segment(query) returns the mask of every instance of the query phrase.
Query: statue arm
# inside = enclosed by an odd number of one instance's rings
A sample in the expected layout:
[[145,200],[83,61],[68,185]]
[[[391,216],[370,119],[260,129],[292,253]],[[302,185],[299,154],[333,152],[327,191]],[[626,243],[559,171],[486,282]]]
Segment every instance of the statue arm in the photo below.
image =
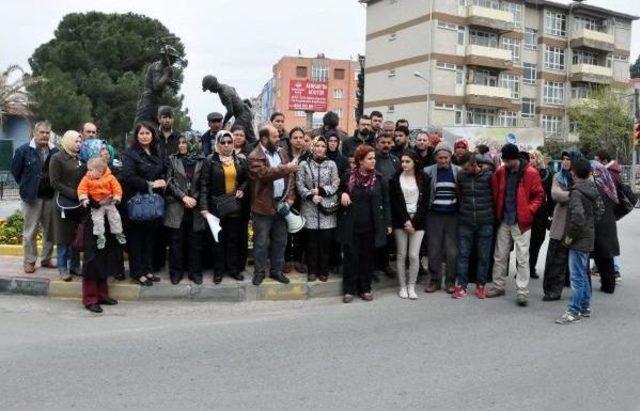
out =
[[172,78],[172,71],[170,66],[165,66],[167,67],[161,65],[160,68],[153,70],[152,75],[152,87],[154,92],[161,93],[166,86],[171,82]]

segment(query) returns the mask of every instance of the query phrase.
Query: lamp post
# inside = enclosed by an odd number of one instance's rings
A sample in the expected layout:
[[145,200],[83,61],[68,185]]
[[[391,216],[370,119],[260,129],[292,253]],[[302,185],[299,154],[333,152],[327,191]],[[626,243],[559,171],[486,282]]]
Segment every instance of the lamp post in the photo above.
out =
[[429,127],[430,125],[430,118],[429,95],[429,80],[426,78],[424,76],[420,71],[416,71],[413,73],[414,77],[415,77],[423,81],[424,80],[427,99],[426,110],[427,108],[426,118],[426,122],[425,127]]

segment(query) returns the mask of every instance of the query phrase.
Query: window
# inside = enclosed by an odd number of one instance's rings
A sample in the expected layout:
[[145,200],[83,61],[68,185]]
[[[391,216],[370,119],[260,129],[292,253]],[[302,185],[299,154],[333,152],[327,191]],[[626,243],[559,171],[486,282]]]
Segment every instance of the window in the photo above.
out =
[[469,5],[473,5],[488,8],[499,10],[499,4],[497,0],[470,0],[468,1]]
[[456,107],[452,104],[439,103],[435,103],[435,106],[434,104],[435,109],[444,110],[450,110],[450,111],[454,110],[454,107]]
[[495,125],[496,119],[496,112],[494,109],[482,108],[468,108],[467,111],[467,125],[474,125],[491,126]]
[[536,66],[535,64],[527,63],[523,63],[523,83],[528,84],[534,84],[535,86],[537,79],[537,73]]
[[302,110],[296,110],[295,113],[295,117],[306,117],[306,112]]
[[517,113],[512,111],[501,111],[499,114],[499,122],[500,126],[507,127],[516,127],[517,125]]
[[296,69],[296,77],[299,78],[306,78],[307,76],[307,72],[308,70],[306,66],[297,66]]
[[457,31],[458,27],[456,24],[442,21],[438,21],[438,25],[436,26],[440,29],[447,30]]
[[319,128],[323,126],[323,118],[326,113],[327,112],[314,112],[312,115],[312,128]]
[[389,78],[394,77],[396,76],[396,72],[395,69],[390,69],[388,72],[388,76]]
[[464,66],[459,65],[457,66],[456,67],[456,84],[459,85],[464,85]]
[[525,28],[524,37],[524,48],[528,50],[537,50],[537,31],[533,29],[529,28]]
[[522,114],[521,114],[523,118],[533,118],[535,115],[535,99],[525,98],[523,98],[522,101]]
[[576,30],[581,29],[585,29],[593,31],[602,31],[603,27],[602,20],[595,18],[586,17],[580,16],[576,16],[573,18]]
[[596,54],[588,51],[582,50],[574,50],[572,58],[572,64],[581,64],[598,65],[598,58]]
[[388,40],[389,42],[394,41],[396,40],[397,36],[397,34],[395,33],[391,33],[389,36]]
[[477,45],[481,46],[497,48],[498,46],[498,36],[494,33],[485,32],[473,29],[469,31],[469,44]]
[[560,70],[565,70],[565,50],[560,48],[545,46],[544,56],[545,68]]
[[346,70],[337,68],[335,69],[334,70],[334,79],[339,80],[344,80],[345,78],[345,71]]
[[387,108],[387,113],[394,113],[395,111],[395,106],[393,105],[389,105]]
[[344,93],[343,89],[333,89],[333,98],[336,99],[343,99],[344,97]]
[[463,46],[465,45],[465,42],[466,30],[464,26],[458,26],[458,45]]
[[501,9],[505,11],[512,12],[514,20],[513,20],[515,28],[520,28],[522,24],[522,5],[508,2],[503,2],[501,5]]
[[441,62],[437,61],[439,62],[436,62],[436,68],[439,69],[444,70],[455,71],[456,69],[456,65],[451,63],[447,63]]
[[560,105],[564,104],[564,83],[556,82],[545,82],[544,89],[544,102],[547,104]]
[[324,66],[319,66],[313,65],[312,68],[312,79],[315,81],[321,81],[325,82],[328,81],[329,75],[329,71],[328,67]]
[[515,99],[520,98],[520,77],[515,75],[502,74],[501,77],[500,86],[505,88],[509,88],[511,91],[511,97]]
[[504,37],[502,39],[502,48],[505,49],[511,50],[512,54],[512,60],[515,62],[520,60],[520,40]]
[[592,89],[587,84],[581,83],[576,83],[571,89],[571,98],[573,99],[584,98],[591,98],[592,94]]
[[342,118],[343,112],[342,108],[336,108],[333,110],[332,111],[337,114],[339,118]]
[[455,111],[454,124],[457,125],[463,125],[463,113],[464,109],[462,105],[456,105],[455,107]]
[[549,115],[543,115],[541,119],[541,125],[544,131],[545,137],[550,138],[556,138],[561,137],[562,127],[562,120],[560,117]]
[[492,71],[484,69],[477,69],[474,74],[475,80],[474,78],[473,84],[488,86],[493,87],[497,87],[498,83],[498,76],[497,72]]
[[555,12],[550,10],[546,10],[545,17],[545,33],[557,36],[566,36],[566,15],[559,12]]

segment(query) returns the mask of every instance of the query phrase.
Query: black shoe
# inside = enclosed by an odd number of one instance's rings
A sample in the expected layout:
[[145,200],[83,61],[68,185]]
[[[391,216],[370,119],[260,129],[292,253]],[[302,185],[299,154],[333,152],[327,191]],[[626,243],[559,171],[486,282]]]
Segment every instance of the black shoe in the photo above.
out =
[[242,281],[244,280],[244,276],[240,273],[239,272],[237,273],[231,273],[230,276],[237,281]]
[[121,273],[114,276],[114,278],[118,281],[124,281],[126,278],[124,273]]
[[150,281],[156,282],[160,282],[161,280],[162,279],[158,276],[154,274],[152,274],[150,278],[152,280]]
[[538,274],[535,272],[531,272],[530,274],[530,278],[533,279],[538,279],[540,278]]
[[258,286],[262,283],[265,278],[265,275],[261,273],[257,273],[259,274],[254,274],[252,281],[253,285]]
[[270,275],[270,278],[273,279],[278,282],[284,284],[289,284],[290,282],[289,278],[287,278],[283,273],[279,273],[275,275]]
[[188,277],[191,281],[198,285],[201,285],[203,282],[203,278],[202,274],[189,274]]
[[89,311],[95,313],[102,313],[103,311],[103,309],[97,304],[89,304],[84,307]]
[[183,275],[179,274],[176,275],[170,274],[170,280],[173,285],[176,285],[180,283],[183,278]]
[[561,299],[561,296],[559,295],[549,294],[545,294],[542,299],[544,301],[556,301]]
[[220,284],[222,282],[223,276],[224,275],[218,274],[214,274],[213,276],[213,280],[214,284]]
[[118,301],[112,298],[106,298],[108,299],[101,300],[100,299],[99,304],[104,305],[110,305],[110,306],[119,304],[118,303]]

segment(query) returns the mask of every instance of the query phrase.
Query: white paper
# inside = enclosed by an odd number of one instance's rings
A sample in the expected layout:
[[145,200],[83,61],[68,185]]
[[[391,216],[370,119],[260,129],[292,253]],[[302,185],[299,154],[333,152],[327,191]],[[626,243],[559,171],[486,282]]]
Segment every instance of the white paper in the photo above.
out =
[[206,219],[213,236],[215,241],[218,242],[218,235],[221,230],[220,221],[220,219],[213,215],[209,213],[208,212]]

